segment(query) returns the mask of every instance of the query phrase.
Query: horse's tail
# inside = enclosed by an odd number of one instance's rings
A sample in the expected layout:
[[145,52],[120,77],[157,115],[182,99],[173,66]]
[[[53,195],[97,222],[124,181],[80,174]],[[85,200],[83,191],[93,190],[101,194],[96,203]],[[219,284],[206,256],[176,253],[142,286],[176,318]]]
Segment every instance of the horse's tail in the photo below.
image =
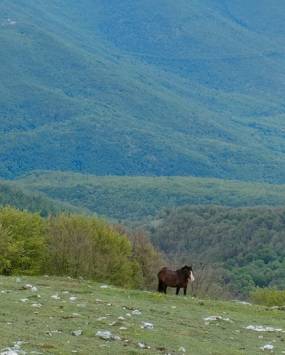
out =
[[158,288],[158,292],[163,292],[164,288],[164,286],[163,282],[159,279]]

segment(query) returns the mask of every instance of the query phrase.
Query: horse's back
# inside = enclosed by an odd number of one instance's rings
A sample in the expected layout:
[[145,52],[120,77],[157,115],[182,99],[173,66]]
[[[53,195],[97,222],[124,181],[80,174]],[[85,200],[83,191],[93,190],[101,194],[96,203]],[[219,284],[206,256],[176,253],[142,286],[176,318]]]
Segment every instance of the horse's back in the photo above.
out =
[[164,267],[159,271],[158,276],[159,280],[160,280],[165,283],[169,283],[169,285],[176,285],[177,275],[178,274],[174,271],[166,267]]

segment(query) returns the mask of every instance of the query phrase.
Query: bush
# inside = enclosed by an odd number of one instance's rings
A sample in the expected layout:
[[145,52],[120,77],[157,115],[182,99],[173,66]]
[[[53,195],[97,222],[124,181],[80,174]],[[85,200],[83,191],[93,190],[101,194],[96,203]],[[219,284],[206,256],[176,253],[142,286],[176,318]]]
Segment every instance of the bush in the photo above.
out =
[[131,258],[132,254],[131,244],[126,236],[122,235],[98,218],[76,215],[62,215],[56,217],[50,218],[48,222],[48,259],[46,272],[57,275],[69,275],[75,277],[82,276],[100,281],[109,282],[113,284],[128,287],[137,287],[141,282],[142,277],[138,263]]
[[253,303],[269,306],[285,306],[285,291],[277,290],[269,288],[258,288],[251,292],[250,297]]
[[18,274],[35,275],[41,273],[46,249],[45,240],[45,227],[43,221],[39,215],[21,211],[11,208],[4,208],[0,210],[0,272],[7,275],[12,274]]

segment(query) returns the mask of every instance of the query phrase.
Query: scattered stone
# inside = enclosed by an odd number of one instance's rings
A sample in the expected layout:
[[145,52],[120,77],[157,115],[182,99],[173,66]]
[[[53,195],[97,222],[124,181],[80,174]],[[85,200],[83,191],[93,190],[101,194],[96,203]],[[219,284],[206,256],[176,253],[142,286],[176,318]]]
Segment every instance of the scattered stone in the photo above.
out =
[[42,306],[42,304],[38,303],[33,303],[31,306],[35,308],[41,308]]
[[31,288],[32,293],[33,292],[38,292],[38,288],[34,286]]
[[215,321],[223,321],[232,322],[229,318],[225,318],[221,316],[211,316],[204,318],[205,323],[206,322]]
[[24,303],[25,303],[29,301],[29,299],[25,298],[19,300]]
[[186,353],[186,349],[185,348],[181,346],[178,350],[180,352]]
[[141,328],[144,329],[153,329],[154,327],[154,325],[152,323],[148,322],[142,322],[142,324]]
[[123,331],[128,329],[127,328],[122,326],[123,327],[121,327],[118,329]]
[[100,321],[102,321],[108,318],[106,317],[100,317],[95,320]]
[[1,355],[18,355],[19,353],[10,348],[7,348],[3,350],[0,354]]
[[101,285],[100,288],[102,289],[106,289],[110,287],[107,285]]
[[97,336],[102,339],[107,341],[110,340],[121,340],[120,336],[114,335],[109,331],[97,331],[96,336]]
[[57,294],[53,295],[50,297],[55,300],[60,300],[61,299],[59,295]]
[[265,351],[266,350],[273,351],[274,347],[272,344],[267,344],[259,348],[262,350]]
[[118,319],[119,320],[123,321],[124,320],[126,319],[122,316],[119,316]]
[[82,330],[75,330],[74,332],[73,330],[71,334],[74,336],[80,336],[84,333],[83,332]]
[[136,309],[132,311],[132,314],[135,315],[141,315],[142,314],[141,311],[140,311]]
[[254,331],[259,332],[280,332],[285,333],[285,331],[284,331],[280,328],[275,328],[268,326],[264,326],[256,325],[258,326],[250,325],[245,328],[245,329]]
[[252,304],[248,302],[244,301],[237,300],[233,300],[233,302],[243,305],[247,305],[252,306]]
[[77,297],[73,296],[72,296],[68,299],[72,302],[73,302],[77,300]]
[[150,346],[149,346],[142,342],[139,342],[138,345],[139,348],[142,349],[150,349]]

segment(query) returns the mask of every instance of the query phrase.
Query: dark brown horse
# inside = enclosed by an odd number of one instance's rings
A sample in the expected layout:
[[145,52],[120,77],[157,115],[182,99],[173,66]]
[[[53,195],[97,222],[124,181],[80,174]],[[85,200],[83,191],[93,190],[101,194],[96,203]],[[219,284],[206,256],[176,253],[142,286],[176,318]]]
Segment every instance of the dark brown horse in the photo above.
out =
[[166,294],[167,287],[175,287],[176,289],[176,295],[178,295],[181,287],[182,288],[184,289],[184,295],[186,295],[188,283],[188,281],[193,282],[194,280],[193,272],[192,270],[192,266],[189,266],[185,265],[185,266],[178,270],[174,271],[169,269],[165,267],[160,270],[158,274],[158,292],[163,292]]

